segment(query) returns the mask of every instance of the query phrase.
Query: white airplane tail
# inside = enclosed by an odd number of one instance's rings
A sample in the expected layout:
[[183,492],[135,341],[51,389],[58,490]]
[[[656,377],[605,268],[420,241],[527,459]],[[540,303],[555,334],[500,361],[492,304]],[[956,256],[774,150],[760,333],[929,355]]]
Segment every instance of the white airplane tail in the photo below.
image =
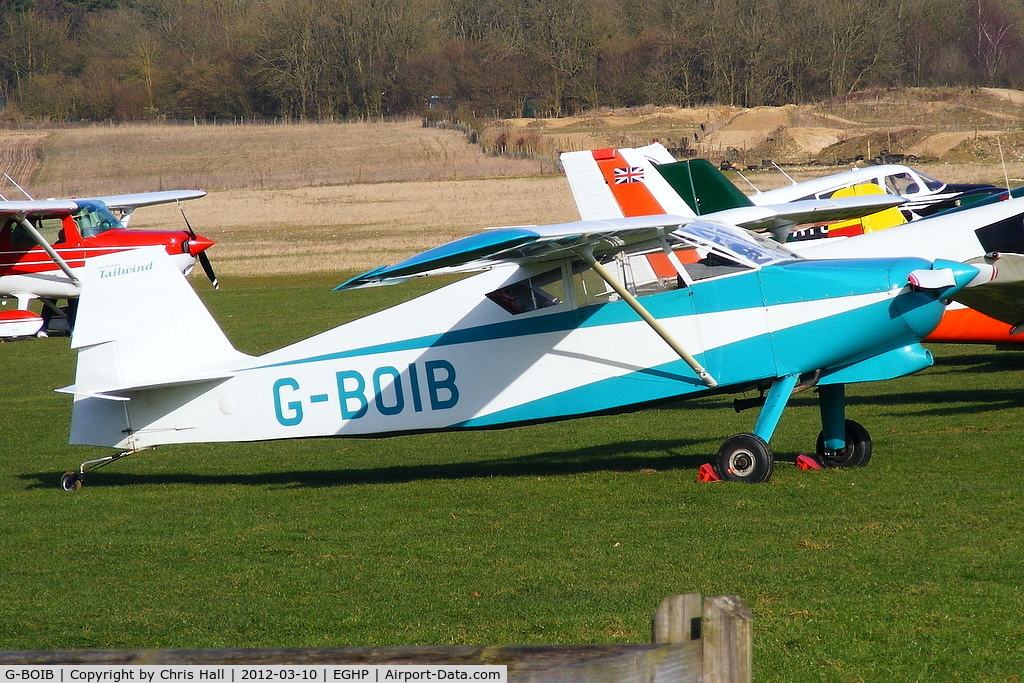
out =
[[669,214],[692,217],[694,212],[671,186],[655,169],[655,165],[675,163],[675,159],[660,142],[639,148],[590,150],[562,153],[560,159],[582,220],[603,220],[634,216]]
[[125,392],[159,386],[190,384],[227,378],[251,357],[235,350],[186,280],[161,247],[146,247],[88,259],[81,276],[81,295],[72,342],[78,356],[75,385],[59,390],[76,396],[72,422],[72,443],[96,443],[84,436],[100,426],[87,424],[97,418],[96,409],[102,404],[106,422],[115,419],[127,428],[124,408],[118,404],[126,400]]

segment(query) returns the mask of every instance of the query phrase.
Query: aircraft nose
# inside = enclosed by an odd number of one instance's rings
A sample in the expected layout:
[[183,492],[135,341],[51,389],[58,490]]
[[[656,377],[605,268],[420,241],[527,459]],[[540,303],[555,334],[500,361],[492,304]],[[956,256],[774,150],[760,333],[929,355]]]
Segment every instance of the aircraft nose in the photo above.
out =
[[939,323],[949,298],[965,287],[984,279],[988,274],[983,269],[955,261],[936,260],[928,267],[917,261],[917,267],[903,272],[909,287],[894,300],[892,310],[917,337],[922,339],[932,332]]
[[216,243],[212,240],[200,235],[190,235],[187,242],[188,252],[191,256],[197,256]]
[[931,290],[939,299],[947,299],[966,287],[982,283],[991,279],[994,273],[993,267],[984,264],[976,266],[954,261],[940,260],[933,261],[931,269],[918,269],[910,272],[908,276],[908,284],[918,290]]

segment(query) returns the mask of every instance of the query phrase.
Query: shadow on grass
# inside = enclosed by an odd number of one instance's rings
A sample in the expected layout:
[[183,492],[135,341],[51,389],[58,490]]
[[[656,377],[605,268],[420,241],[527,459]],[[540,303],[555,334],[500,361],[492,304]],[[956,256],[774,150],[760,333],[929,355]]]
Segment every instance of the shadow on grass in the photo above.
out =
[[[958,416],[1018,408],[1024,406],[1024,396],[1018,387],[997,389],[979,389],[973,388],[923,391],[919,392],[899,392],[891,394],[868,396],[847,396],[848,418],[857,419],[857,407],[879,407],[889,409],[884,414],[894,414],[926,416]],[[790,405],[817,406],[817,399],[812,395],[792,399]]]
[[[172,473],[146,474],[116,472],[117,464],[86,474],[86,486],[96,487],[164,484],[317,487],[404,483],[429,480],[456,480],[499,477],[540,477],[602,472],[634,472],[645,470],[695,469],[714,458],[714,451],[704,455],[682,455],[676,450],[688,442],[675,439],[623,442],[567,451],[555,451],[517,457],[472,462],[393,466],[357,469],[321,470],[284,470],[275,472],[215,474]],[[31,484],[27,488],[55,488],[61,474],[56,472],[22,473],[18,478]],[[155,452],[138,457],[157,457]]]
[[1016,371],[1024,369],[1024,348],[1019,349],[1015,348],[996,352],[979,352],[955,355],[935,356],[935,368],[968,369],[972,373],[991,372]]

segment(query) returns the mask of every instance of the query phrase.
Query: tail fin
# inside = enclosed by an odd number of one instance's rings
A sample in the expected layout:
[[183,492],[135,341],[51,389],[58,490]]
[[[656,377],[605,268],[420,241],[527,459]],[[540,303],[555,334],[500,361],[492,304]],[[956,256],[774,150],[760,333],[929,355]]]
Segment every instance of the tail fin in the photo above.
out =
[[659,142],[640,148],[607,149],[562,153],[561,160],[582,220],[603,220],[613,218],[668,214],[694,217],[694,212],[656,169],[662,164],[672,164],[676,161]]
[[751,200],[707,160],[699,158],[655,166],[657,171],[698,216],[725,210],[753,206]]
[[250,357],[235,350],[190,286],[161,247],[146,247],[88,259],[81,278],[81,294],[71,348],[79,350],[75,385],[61,390],[78,395],[98,395],[145,387],[194,382],[229,376],[230,371]]

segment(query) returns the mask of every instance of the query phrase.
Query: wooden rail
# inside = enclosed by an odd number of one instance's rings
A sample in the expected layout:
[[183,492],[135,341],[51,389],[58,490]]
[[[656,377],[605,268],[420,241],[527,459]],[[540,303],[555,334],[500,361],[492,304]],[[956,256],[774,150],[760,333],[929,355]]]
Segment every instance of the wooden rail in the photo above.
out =
[[305,665],[371,665],[392,664],[507,665],[509,681],[529,683],[613,681],[617,683],[665,681],[684,683],[748,683],[752,678],[752,616],[748,607],[736,596],[726,595],[703,598],[699,593],[667,596],[657,608],[652,624],[652,643],[579,646],[486,646],[295,649],[163,650],[79,650],[0,652],[0,665],[183,665],[259,665],[282,664]]

